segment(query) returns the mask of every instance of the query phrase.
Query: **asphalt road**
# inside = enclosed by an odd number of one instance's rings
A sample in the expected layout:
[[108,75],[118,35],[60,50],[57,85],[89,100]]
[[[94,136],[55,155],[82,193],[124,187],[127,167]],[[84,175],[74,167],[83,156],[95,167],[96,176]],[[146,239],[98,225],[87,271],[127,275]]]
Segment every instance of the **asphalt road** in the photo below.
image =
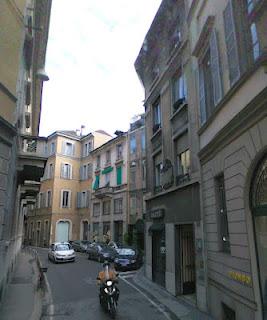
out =
[[[102,309],[99,304],[98,295],[98,287],[96,284],[96,278],[98,273],[101,268],[101,264],[92,260],[88,260],[86,254],[76,253],[76,262],[72,263],[55,264],[47,260],[47,249],[38,249],[38,254],[44,267],[48,265],[48,270],[46,274],[49,283],[51,300],[44,306],[43,311],[42,320],[60,320],[64,319],[69,320],[83,320],[87,319],[94,320],[102,320],[111,318]],[[166,319],[164,315],[153,301],[147,298],[136,288],[132,284],[130,285],[132,273],[125,273],[121,272],[119,281],[120,297],[118,306],[116,319],[119,320],[161,320]]]

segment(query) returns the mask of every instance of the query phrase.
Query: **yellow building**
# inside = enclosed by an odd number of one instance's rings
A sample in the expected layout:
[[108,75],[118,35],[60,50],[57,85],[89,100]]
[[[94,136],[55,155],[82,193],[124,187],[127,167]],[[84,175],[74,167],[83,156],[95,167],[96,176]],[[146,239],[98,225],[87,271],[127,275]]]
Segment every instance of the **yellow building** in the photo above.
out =
[[81,137],[76,131],[58,131],[48,136],[47,149],[48,158],[38,197],[36,203],[28,206],[27,222],[25,224],[25,243],[27,244],[46,247],[51,243],[55,241],[66,241],[78,239],[89,240],[91,188],[92,182],[92,159],[90,153],[91,151],[111,139],[111,136],[102,131],[97,131]]
[[46,140],[38,138],[39,124],[41,108],[41,98],[43,81],[49,79],[44,71],[44,67],[51,7],[51,0],[1,0],[0,5],[0,41],[1,45],[0,52],[0,302],[3,295],[15,263],[15,258],[21,247],[23,230],[23,221],[26,204],[31,202],[39,188],[40,177],[42,176],[46,159],[44,152]]

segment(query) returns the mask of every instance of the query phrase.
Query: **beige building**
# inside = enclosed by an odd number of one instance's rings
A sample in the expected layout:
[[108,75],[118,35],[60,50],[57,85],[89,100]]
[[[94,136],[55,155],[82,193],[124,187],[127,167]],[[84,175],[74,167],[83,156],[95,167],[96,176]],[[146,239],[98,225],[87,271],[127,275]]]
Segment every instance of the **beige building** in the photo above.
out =
[[85,240],[89,239],[90,213],[92,174],[92,160],[91,153],[93,149],[98,147],[112,138],[103,131],[97,131],[82,137],[78,132],[72,131],[58,131],[47,137],[47,148],[48,158],[44,175],[42,179],[40,191],[35,205],[30,205],[25,226],[25,243],[27,244],[46,247],[54,241]]
[[130,128],[128,132],[128,166],[127,170],[128,174],[128,231],[130,244],[135,244],[139,248],[144,249],[144,218],[145,210],[144,195],[146,191],[146,154],[145,131],[145,115],[143,114],[136,117],[130,125]]
[[127,133],[118,132],[117,136],[100,147],[94,150],[91,154],[93,161],[93,184],[91,208],[91,236],[90,240],[106,241],[113,240],[122,244],[124,236],[127,231],[128,216],[127,215],[128,210],[127,175]]
[[48,79],[44,71],[45,58],[51,7],[51,0],[45,0],[35,1],[31,0],[2,0],[0,4],[0,40],[1,44],[0,57],[0,190],[0,303],[7,284],[14,268],[16,256],[21,247],[23,232],[23,221],[27,204],[33,200],[39,189],[40,178],[43,174],[46,158],[44,152],[46,140],[38,138],[39,124],[41,108],[41,97],[43,81]]
[[257,1],[210,0],[206,1],[188,1],[187,21],[189,30],[192,61],[192,74],[196,75],[195,88],[191,93],[199,117],[195,124],[198,130],[199,142],[199,156],[201,164],[202,206],[206,245],[206,277],[208,292],[207,298],[209,311],[215,319],[267,319],[267,253],[266,249],[267,241],[266,207],[267,201],[267,180],[266,176],[267,158],[267,37],[266,29],[267,13],[266,1]]

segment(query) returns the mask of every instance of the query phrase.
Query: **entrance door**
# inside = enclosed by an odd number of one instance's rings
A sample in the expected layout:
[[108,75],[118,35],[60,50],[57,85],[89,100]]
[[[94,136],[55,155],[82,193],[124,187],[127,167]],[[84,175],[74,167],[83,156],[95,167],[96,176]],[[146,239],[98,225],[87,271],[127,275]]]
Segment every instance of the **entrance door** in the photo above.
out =
[[82,239],[84,240],[88,240],[88,222],[87,221],[83,221],[83,235]]
[[176,258],[176,283],[177,293],[184,294],[191,294],[195,292],[195,262],[194,239],[194,232],[193,225],[192,224],[188,225],[180,225],[177,230],[179,239],[178,244],[179,251]]
[[67,242],[69,239],[69,222],[67,221],[61,221],[57,224],[56,235],[56,242]]
[[165,279],[166,257],[165,237],[165,233],[163,231],[153,231],[152,238],[152,280],[162,286],[165,287]]
[[123,221],[115,221],[114,224],[114,241],[118,243],[123,243]]

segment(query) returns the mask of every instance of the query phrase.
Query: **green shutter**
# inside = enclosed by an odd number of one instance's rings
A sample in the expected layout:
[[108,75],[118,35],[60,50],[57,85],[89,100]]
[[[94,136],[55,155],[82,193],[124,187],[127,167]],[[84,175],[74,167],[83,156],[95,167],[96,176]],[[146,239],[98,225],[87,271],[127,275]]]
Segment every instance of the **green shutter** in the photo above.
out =
[[113,171],[113,167],[110,166],[106,168],[102,171],[102,174],[106,174],[112,171]]
[[99,175],[96,175],[94,184],[93,189],[95,190],[99,188]]
[[117,185],[121,185],[122,183],[122,167],[120,166],[121,167],[117,167]]

